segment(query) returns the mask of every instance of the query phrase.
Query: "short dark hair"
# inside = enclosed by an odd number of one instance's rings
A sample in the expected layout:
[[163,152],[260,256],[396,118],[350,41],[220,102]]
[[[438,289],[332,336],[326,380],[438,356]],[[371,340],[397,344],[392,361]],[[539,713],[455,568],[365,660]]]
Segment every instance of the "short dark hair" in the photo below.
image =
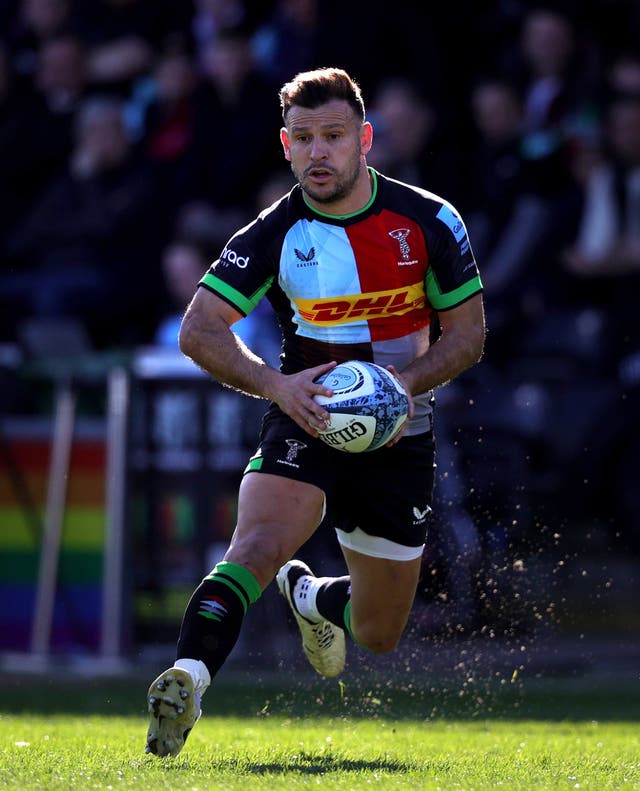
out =
[[349,103],[356,115],[363,122],[365,118],[365,109],[360,87],[355,80],[348,75],[346,71],[338,68],[327,67],[299,73],[281,88],[279,95],[283,119],[286,124],[286,116],[293,105],[313,109],[333,99],[343,100]]

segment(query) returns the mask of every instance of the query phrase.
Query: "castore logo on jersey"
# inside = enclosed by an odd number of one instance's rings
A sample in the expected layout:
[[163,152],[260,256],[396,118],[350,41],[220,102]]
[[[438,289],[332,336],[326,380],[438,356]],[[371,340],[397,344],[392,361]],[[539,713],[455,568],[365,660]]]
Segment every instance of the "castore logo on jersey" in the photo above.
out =
[[306,254],[294,247],[294,251],[296,256],[300,261],[307,263],[312,262],[316,254],[315,247],[312,246]]

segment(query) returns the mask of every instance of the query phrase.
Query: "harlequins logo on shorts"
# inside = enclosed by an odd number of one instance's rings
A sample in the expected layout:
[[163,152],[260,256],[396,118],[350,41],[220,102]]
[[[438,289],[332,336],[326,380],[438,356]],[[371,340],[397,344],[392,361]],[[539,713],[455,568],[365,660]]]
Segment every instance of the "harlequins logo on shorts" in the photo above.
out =
[[306,444],[296,439],[286,439],[285,441],[289,449],[288,450],[285,459],[278,459],[277,463],[299,468],[299,464],[296,463],[297,453],[308,446]]

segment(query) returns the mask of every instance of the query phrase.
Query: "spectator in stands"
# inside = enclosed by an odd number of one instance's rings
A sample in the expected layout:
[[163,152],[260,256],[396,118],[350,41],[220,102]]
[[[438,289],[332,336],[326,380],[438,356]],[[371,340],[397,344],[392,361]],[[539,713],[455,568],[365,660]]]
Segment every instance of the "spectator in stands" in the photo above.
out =
[[609,95],[632,96],[640,96],[640,55],[636,52],[622,52],[617,55],[608,66],[605,76]]
[[[253,203],[256,188],[273,168],[280,165],[278,148],[271,140],[269,131],[281,123],[274,110],[272,99],[276,88],[260,71],[253,58],[251,29],[242,26],[221,31],[215,43],[208,45],[203,53],[202,82],[198,87],[197,98],[198,103],[194,147],[199,166],[200,181],[199,196],[219,208],[244,208]],[[251,116],[247,117],[247,108],[251,108]]]
[[208,254],[202,246],[190,241],[175,239],[169,243],[162,253],[161,263],[164,286],[171,304],[167,313],[160,321],[153,337],[156,345],[179,352],[178,333],[182,319],[199,281],[213,260],[213,253]]
[[608,109],[605,128],[605,146],[601,161],[594,166],[587,179],[584,209],[575,246],[567,252],[566,261],[572,272],[587,276],[603,276],[640,272],[640,93],[636,96],[618,96],[613,99]]
[[247,212],[235,209],[223,210],[217,209],[206,201],[189,201],[179,209],[175,218],[174,237],[187,240],[207,249],[212,247],[218,251],[224,245],[236,228],[245,224],[249,219]]
[[262,72],[279,85],[291,75],[313,67],[318,61],[320,47],[319,32],[319,22],[320,10],[318,0],[276,0],[271,14],[257,30],[253,43],[256,60]]
[[142,147],[155,172],[157,188],[158,217],[166,217],[166,222],[171,225],[179,207],[194,197],[199,163],[193,149],[196,120],[195,94],[197,82],[197,76],[194,64],[188,52],[180,48],[169,51],[159,57],[143,91],[146,96],[141,111],[141,127]]
[[120,101],[94,97],[82,105],[76,120],[75,143],[68,170],[54,181],[11,237],[9,249],[14,261],[23,264],[22,271],[6,273],[0,280],[0,294],[7,302],[2,309],[22,309],[23,315],[41,317],[74,317],[83,320],[92,331],[97,342],[124,342],[132,326],[143,328],[148,317],[142,308],[143,298],[148,298],[155,280],[148,267],[161,235],[152,223],[151,213],[153,186],[147,169],[136,155],[125,133]]
[[[169,242],[162,255],[162,270],[164,285],[170,304],[168,312],[160,321],[155,333],[154,340],[157,345],[178,351],[178,331],[187,306],[192,298],[200,278],[205,274],[215,257],[211,249],[188,239],[178,239]],[[280,337],[271,310],[258,307],[251,314],[235,324],[233,330],[249,347],[272,365],[277,364],[280,347]]]
[[260,185],[256,195],[255,205],[257,211],[269,206],[280,198],[294,186],[293,176],[290,170],[281,167],[273,170]]
[[189,3],[174,3],[167,0],[96,0],[90,3],[83,2],[74,5],[74,22],[89,51],[88,67],[92,87],[108,93],[127,96],[135,79],[152,70],[155,54],[170,44],[187,43],[191,9]]
[[564,259],[567,269],[578,281],[582,280],[582,294],[585,280],[593,285],[586,294],[589,299],[607,318],[609,362],[626,365],[631,357],[636,358],[640,352],[640,324],[635,298],[640,284],[640,95],[618,95],[612,99],[606,114],[604,145],[601,160],[594,165],[586,180],[584,206],[574,244],[565,252]]
[[523,308],[522,299],[526,297],[526,285],[536,271],[535,258],[548,220],[549,202],[535,188],[535,180],[531,178],[531,164],[522,153],[523,111],[521,99],[515,87],[504,79],[487,77],[476,84],[471,92],[471,110],[476,132],[465,204],[467,208],[467,226],[474,239],[474,253],[484,262],[483,281],[486,291],[488,321],[492,330],[487,349],[487,357],[508,355],[514,329],[520,321]]
[[39,64],[39,54],[43,45],[52,38],[62,35],[71,30],[71,0],[20,0],[14,18],[8,26],[4,35],[10,57],[11,65],[19,80],[24,82],[26,89],[32,83]]
[[[32,198],[28,167],[29,159],[32,153],[32,147],[24,144],[24,128],[21,122],[25,100],[16,86],[15,77],[6,48],[0,45],[0,172],[2,176],[0,180],[0,271],[5,265],[5,252],[8,235],[19,221],[29,205]],[[0,317],[0,336],[4,329],[4,317]]]
[[565,250],[563,260],[570,279],[569,291],[582,314],[600,329],[592,344],[597,350],[597,376],[589,385],[590,398],[604,382],[612,389],[610,399],[593,422],[593,443],[578,472],[582,480],[589,480],[589,490],[585,492],[586,507],[610,529],[612,541],[637,554],[640,549],[638,518],[637,458],[640,446],[640,319],[636,302],[640,287],[640,93],[635,92],[635,76],[632,80],[620,79],[610,94],[610,101],[606,109],[600,155],[585,174],[583,210],[573,244]]
[[374,95],[370,114],[376,125],[376,145],[372,152],[371,164],[394,178],[405,180],[437,193],[456,204],[462,203],[464,195],[462,180],[465,171],[464,160],[459,151],[449,144],[447,134],[440,124],[437,110],[424,95],[415,81],[408,77],[392,77],[380,83]]
[[505,76],[516,80],[523,98],[523,142],[525,155],[534,162],[539,191],[555,194],[565,189],[570,180],[571,158],[576,140],[589,133],[597,123],[594,103],[597,96],[597,58],[584,37],[580,37],[570,15],[552,7],[540,5],[529,8],[523,17],[520,37],[514,50],[503,65]]
[[[16,82],[6,50],[0,51],[0,272],[5,273],[20,263],[21,257],[9,253],[10,239],[40,199],[44,191],[64,172],[73,148],[73,127],[75,114],[85,95],[84,51],[81,42],[71,34],[55,35],[45,41],[38,52],[33,84],[27,89],[25,80]],[[11,338],[14,334],[20,304],[9,301],[0,318],[0,337]]]
[[51,38],[42,44],[37,54],[37,62],[32,89],[28,91],[23,90],[13,96],[11,125],[15,138],[7,140],[8,150],[11,160],[7,162],[9,173],[13,172],[16,189],[15,201],[22,210],[31,205],[47,185],[64,170],[73,147],[73,126],[75,113],[86,95],[85,55],[82,43],[74,36],[67,34]]
[[248,11],[243,0],[194,0],[190,31],[194,44],[197,63],[201,65],[207,58],[206,52],[210,46],[215,46],[221,31],[236,27],[247,22]]

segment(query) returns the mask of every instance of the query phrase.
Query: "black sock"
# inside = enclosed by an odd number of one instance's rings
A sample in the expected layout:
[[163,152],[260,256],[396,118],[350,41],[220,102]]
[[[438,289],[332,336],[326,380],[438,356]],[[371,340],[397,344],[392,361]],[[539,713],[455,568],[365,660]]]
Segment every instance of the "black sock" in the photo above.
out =
[[226,561],[217,564],[210,575],[206,577],[192,595],[184,614],[177,646],[177,659],[186,658],[201,660],[206,665],[212,679],[222,666],[237,641],[243,619],[249,605],[257,600],[261,594],[260,586],[252,573],[242,566]]
[[346,606],[350,600],[350,576],[343,576],[345,577],[334,578],[323,584],[318,590],[316,600],[316,607],[319,613],[327,620],[343,629],[345,628],[345,620],[344,615]]

